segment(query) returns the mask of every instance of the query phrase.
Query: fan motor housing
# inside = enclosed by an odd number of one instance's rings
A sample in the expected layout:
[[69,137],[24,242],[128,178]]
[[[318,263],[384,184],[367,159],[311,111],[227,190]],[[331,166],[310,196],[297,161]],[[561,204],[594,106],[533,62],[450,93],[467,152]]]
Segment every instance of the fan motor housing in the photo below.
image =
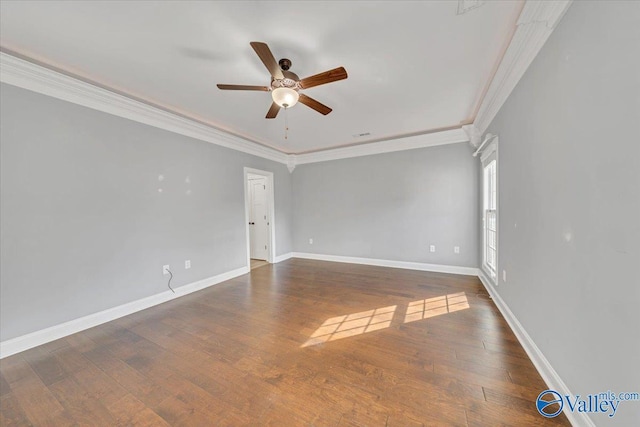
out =
[[[278,63],[282,71],[284,77],[278,87],[292,87],[296,86],[296,84],[300,79],[297,74],[290,71],[289,70],[292,64],[291,60],[285,58],[281,58]],[[276,79],[272,80],[276,82]],[[294,82],[286,81],[290,80]]]
[[289,70],[291,66],[292,63],[291,60],[290,60],[286,58],[281,58],[278,63],[281,69],[285,71]]

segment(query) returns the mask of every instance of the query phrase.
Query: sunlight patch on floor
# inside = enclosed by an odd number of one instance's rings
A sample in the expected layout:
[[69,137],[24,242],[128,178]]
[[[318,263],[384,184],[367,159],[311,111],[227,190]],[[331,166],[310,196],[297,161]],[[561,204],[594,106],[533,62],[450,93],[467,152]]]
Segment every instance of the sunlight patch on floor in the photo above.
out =
[[[376,309],[329,318],[317,329],[312,333],[310,337],[301,347],[307,347],[354,336],[382,329],[388,328],[391,324],[397,305],[393,305]],[[465,292],[459,292],[432,298],[410,302],[407,307],[404,323],[408,323],[462,310],[468,309],[469,305]]]
[[393,305],[372,310],[334,317],[326,320],[310,337],[301,347],[307,347],[362,334],[382,329],[389,327],[397,306]]
[[416,301],[409,303],[405,317],[404,323],[408,323],[462,310],[470,308],[465,292],[462,292]]

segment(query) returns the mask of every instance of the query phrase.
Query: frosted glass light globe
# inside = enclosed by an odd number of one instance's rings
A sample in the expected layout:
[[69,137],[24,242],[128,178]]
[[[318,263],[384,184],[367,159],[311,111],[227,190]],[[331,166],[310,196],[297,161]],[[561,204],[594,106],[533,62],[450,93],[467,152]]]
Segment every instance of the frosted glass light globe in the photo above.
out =
[[272,90],[272,98],[275,103],[281,107],[285,108],[289,108],[293,106],[298,102],[299,96],[298,92],[292,88],[280,87]]

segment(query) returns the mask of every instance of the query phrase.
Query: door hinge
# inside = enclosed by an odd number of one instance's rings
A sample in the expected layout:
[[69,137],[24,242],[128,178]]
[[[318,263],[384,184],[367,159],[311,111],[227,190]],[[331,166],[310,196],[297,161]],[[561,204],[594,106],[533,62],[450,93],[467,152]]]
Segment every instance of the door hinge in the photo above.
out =
[[263,185],[263,189],[267,190],[266,189],[266,185]]
[[265,249],[266,251],[267,247],[265,244]]

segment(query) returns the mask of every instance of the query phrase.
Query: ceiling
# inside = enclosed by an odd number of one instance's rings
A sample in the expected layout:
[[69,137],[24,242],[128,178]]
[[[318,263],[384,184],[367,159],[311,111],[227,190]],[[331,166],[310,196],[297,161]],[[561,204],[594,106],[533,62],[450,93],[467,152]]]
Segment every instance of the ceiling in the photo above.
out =
[[[281,2],[99,1],[76,2],[46,1],[0,1],[0,43],[3,50],[29,59],[286,153],[297,154],[454,128],[471,123],[514,30],[524,1],[489,1],[459,16],[457,1],[394,2]],[[309,89],[303,92],[334,109],[325,117],[300,103],[286,112],[289,132],[285,140],[285,113],[270,121],[264,118],[272,101],[268,92],[220,91],[215,83],[269,85],[269,74],[248,43],[252,41],[266,41],[277,60],[286,56],[293,62],[291,70],[302,78],[343,65],[349,74],[349,79]]]

